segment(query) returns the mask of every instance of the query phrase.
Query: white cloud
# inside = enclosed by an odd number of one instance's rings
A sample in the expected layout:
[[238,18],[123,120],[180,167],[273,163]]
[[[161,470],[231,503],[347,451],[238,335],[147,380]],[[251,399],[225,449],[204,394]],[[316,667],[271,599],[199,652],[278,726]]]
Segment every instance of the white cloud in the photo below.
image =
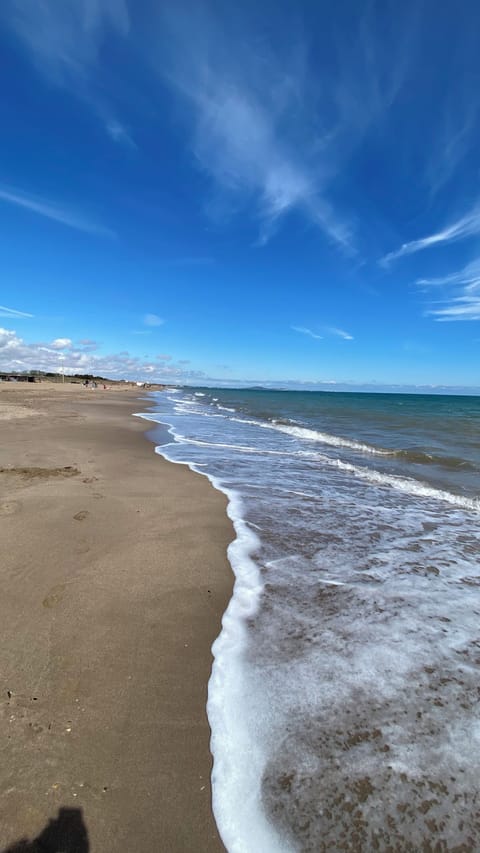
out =
[[433,316],[438,321],[443,321],[480,320],[480,294],[473,296],[461,296],[450,299],[450,304],[442,308],[430,310],[428,313]]
[[[462,46],[462,57],[453,74],[449,73],[443,99],[437,105],[439,114],[438,121],[431,124],[432,136],[428,142],[424,139],[424,148],[428,156],[425,177],[432,196],[450,182],[455,175],[460,164],[475,144],[478,136],[477,129],[479,114],[479,106],[478,99],[469,82],[470,71],[469,48],[465,41]],[[477,46],[474,41],[471,46],[476,50]]]
[[345,340],[354,340],[353,336],[348,332],[336,327],[332,327],[322,326],[321,328],[323,335],[321,335],[305,327],[291,326],[292,330],[319,340],[323,339],[324,335],[329,335],[337,336]]
[[462,270],[439,277],[417,279],[417,285],[430,286],[470,285],[480,285],[480,257],[466,265]]
[[[230,21],[220,10],[216,17],[207,12],[205,4],[198,3],[188,14],[165,4],[163,17],[164,43],[161,48],[162,73],[187,104],[192,133],[192,148],[199,166],[212,177],[217,194],[209,209],[224,212],[252,205],[259,222],[259,244],[267,243],[283,218],[292,211],[298,211],[346,251],[352,251],[353,239],[350,228],[327,201],[324,193],[325,167],[317,162],[317,135],[312,135],[304,124],[311,124],[307,92],[310,85],[302,46],[278,54],[249,33],[237,14]],[[234,19],[238,29],[232,29]]]
[[344,330],[334,327],[327,327],[326,331],[333,335],[340,337],[345,340],[354,340],[353,336],[348,332]]
[[321,341],[324,337],[320,335],[305,327],[291,326],[292,330],[302,334],[313,338]]
[[[164,79],[182,98],[191,132],[191,148],[199,166],[211,177],[215,195],[208,209],[223,218],[248,208],[259,221],[259,244],[266,244],[287,216],[294,212],[321,230],[328,239],[348,253],[356,252],[355,229],[334,199],[334,181],[370,128],[381,128],[384,115],[393,104],[404,83],[412,54],[416,12],[405,9],[400,17],[385,15],[379,32],[379,18],[373,3],[363,4],[354,9],[354,41],[335,24],[335,16],[326,8],[317,15],[315,36],[306,33],[302,13],[292,4],[282,7],[282,34],[272,21],[269,7],[258,3],[253,16],[247,4],[214,4],[199,0],[195,2],[159,3],[161,22],[155,58],[151,60]],[[329,61],[323,64],[319,77],[314,52],[328,51]]]
[[125,0],[72,0],[63,3],[52,0],[5,0],[2,6],[2,16],[21,40],[41,72],[49,76],[57,83],[61,83],[72,74],[83,78],[95,66],[105,35],[109,29],[126,36],[129,29],[129,17]]
[[163,325],[165,321],[157,315],[152,313],[148,313],[144,315],[143,321],[145,325],[153,327],[157,327]]
[[0,306],[0,317],[15,319],[26,319],[33,318],[34,315],[4,306]]
[[98,70],[100,66],[101,51],[108,36],[127,37],[130,30],[130,22],[126,0],[3,0],[0,9],[0,17],[15,34],[38,70],[48,81],[71,91],[88,103],[103,123],[108,134],[117,142],[135,146],[127,130],[113,118],[111,106],[106,104],[104,91],[99,82]]
[[452,242],[466,238],[480,233],[480,206],[478,205],[458,220],[439,231],[426,237],[403,244],[399,249],[392,252],[383,257],[380,262],[382,265],[387,266],[391,262],[403,256],[415,253],[424,250],[433,246]]
[[[244,4],[213,4],[204,0],[138,4],[119,0],[6,0],[0,5],[0,18],[13,30],[40,72],[56,85],[63,86],[90,105],[113,141],[131,147],[137,147],[122,113],[127,105],[136,110],[141,102],[149,118],[155,112],[156,89],[163,95],[165,82],[182,98],[188,118],[191,150],[200,168],[211,177],[214,194],[208,207],[222,217],[247,208],[257,221],[258,244],[266,244],[289,214],[297,213],[348,254],[356,253],[355,227],[335,200],[334,180],[371,127],[379,128],[404,83],[412,50],[412,14],[408,9],[381,24],[381,38],[374,4],[364,4],[355,11],[354,40],[338,31],[327,8],[318,18],[318,52],[324,45],[331,55],[318,80],[315,59],[309,60],[309,36],[305,34],[301,10],[284,11],[285,40],[269,20],[270,11],[259,8],[254,17]],[[155,72],[145,91],[135,90],[135,82],[113,72],[108,62],[111,42],[132,51],[132,66],[138,54]],[[137,15],[137,5],[146,8]]]
[[[41,370],[55,372],[63,372],[67,375],[77,373],[91,373],[105,376],[110,378],[174,382],[200,381],[206,377],[202,371],[186,370],[180,362],[172,363],[153,363],[133,356],[125,351],[103,356],[93,355],[82,348],[76,348],[69,339],[56,339],[50,344],[27,343],[12,330],[0,328],[0,371]],[[64,341],[69,341],[68,346],[64,346]],[[62,342],[62,349],[56,345]]]
[[424,288],[443,289],[445,295],[434,303],[441,306],[432,308],[427,311],[428,315],[433,316],[436,321],[480,320],[480,258],[472,261],[459,271],[447,274],[441,277],[418,279],[416,284]]
[[0,187],[0,199],[8,203],[18,206],[45,217],[51,219],[71,228],[100,236],[109,237],[114,237],[115,235],[113,231],[70,210],[55,203],[26,193],[19,189]]
[[128,147],[136,149],[137,146],[131,135],[125,126],[121,124],[118,120],[111,118],[106,120],[105,125],[106,131],[115,142],[122,143]]
[[72,340],[68,338],[57,338],[51,342],[49,346],[56,350],[60,350],[72,347]]
[[19,340],[21,340],[16,337],[16,333],[14,331],[5,329],[0,327],[0,350],[10,350],[15,348]]

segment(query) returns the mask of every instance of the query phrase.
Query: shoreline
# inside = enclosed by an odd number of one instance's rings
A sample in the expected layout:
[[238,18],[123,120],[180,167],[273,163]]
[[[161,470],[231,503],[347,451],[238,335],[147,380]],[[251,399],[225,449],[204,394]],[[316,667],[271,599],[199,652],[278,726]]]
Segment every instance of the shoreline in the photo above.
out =
[[[222,616],[232,595],[233,577],[226,550],[234,535],[223,495],[186,467],[166,462],[145,435],[152,422],[131,416],[142,408],[138,390],[88,391],[78,386],[14,386],[0,386],[0,515],[5,558],[2,568],[4,595],[0,604],[3,675],[0,722],[5,749],[0,776],[0,851],[22,839],[39,837],[49,820],[56,820],[60,809],[69,810],[71,830],[79,833],[79,815],[89,838],[85,851],[224,851],[211,811],[209,729],[206,716],[207,686],[212,664],[211,645],[220,632]],[[8,406],[10,418],[1,419]]]
[[291,853],[292,847],[265,814],[261,805],[264,756],[251,734],[255,729],[255,713],[251,716],[244,705],[239,720],[239,686],[242,682],[243,657],[248,643],[246,624],[256,616],[263,587],[261,576],[252,554],[259,549],[260,539],[244,518],[241,493],[227,486],[205,468],[199,467],[191,460],[172,458],[169,454],[169,446],[177,447],[175,426],[170,423],[166,412],[157,412],[158,419],[150,422],[164,428],[168,437],[165,446],[159,444],[155,451],[170,463],[186,467],[191,471],[206,478],[213,488],[225,497],[227,503],[226,510],[235,534],[228,547],[228,557],[235,580],[234,591],[223,614],[222,631],[213,644],[214,660],[208,687],[207,715],[212,727],[211,750],[214,760],[212,779],[214,813],[221,836],[228,849],[236,849],[240,838],[243,846],[266,853]]

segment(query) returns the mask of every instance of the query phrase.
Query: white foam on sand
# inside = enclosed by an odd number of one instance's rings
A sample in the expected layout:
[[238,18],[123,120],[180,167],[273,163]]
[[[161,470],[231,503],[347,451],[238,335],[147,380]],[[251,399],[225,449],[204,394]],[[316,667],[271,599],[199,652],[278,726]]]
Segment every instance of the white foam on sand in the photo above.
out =
[[[230,853],[277,853],[291,849],[337,849],[341,832],[354,831],[347,812],[334,803],[337,789],[362,810],[370,833],[384,832],[386,816],[394,820],[397,843],[417,850],[432,835],[428,821],[445,822],[445,833],[452,845],[464,843],[475,815],[476,779],[475,751],[478,747],[478,615],[480,611],[478,501],[435,488],[418,480],[384,473],[318,452],[310,443],[298,450],[297,444],[270,432],[228,428],[221,422],[201,420],[186,406],[182,413],[173,399],[176,412],[147,418],[176,424],[168,429],[175,441],[156,451],[197,471],[204,462],[210,467],[209,481],[228,496],[228,512],[237,533],[228,553],[236,578],[234,592],[213,649],[215,660],[209,687],[208,712],[212,730],[214,812],[222,838]],[[367,778],[372,788],[366,806],[357,793]],[[414,809],[411,823],[403,818],[396,805]],[[425,805],[424,788],[443,795]],[[289,848],[286,838],[297,838],[297,847]],[[286,458],[279,467],[277,454]]]
[[[261,803],[261,784],[268,757],[267,750],[263,748],[261,739],[257,737],[256,710],[254,701],[245,682],[244,654],[246,647],[247,620],[256,614],[263,586],[257,566],[250,556],[259,544],[258,538],[244,519],[241,498],[236,492],[225,488],[220,481],[186,459],[173,459],[168,452],[169,444],[156,446],[155,452],[172,463],[186,465],[193,471],[205,475],[215,488],[225,494],[228,500],[227,513],[233,524],[236,536],[228,549],[228,556],[235,578],[232,597],[222,619],[221,632],[212,647],[214,661],[208,688],[207,713],[211,729],[211,750],[213,758],[212,785],[212,801],[214,815],[221,838],[229,853],[251,853],[258,850],[264,853],[293,853],[293,848],[281,837],[267,818]],[[138,413],[138,417],[166,425],[176,444],[187,441],[167,420],[167,415]]]

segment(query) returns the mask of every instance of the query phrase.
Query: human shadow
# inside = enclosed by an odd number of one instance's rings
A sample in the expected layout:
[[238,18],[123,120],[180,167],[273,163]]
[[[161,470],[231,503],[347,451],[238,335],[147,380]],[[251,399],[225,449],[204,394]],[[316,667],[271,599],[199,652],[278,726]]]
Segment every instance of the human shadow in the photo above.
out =
[[83,820],[82,810],[77,808],[60,808],[56,819],[51,819],[39,835],[31,840],[24,838],[5,849],[0,853],[89,853],[90,848],[87,829]]

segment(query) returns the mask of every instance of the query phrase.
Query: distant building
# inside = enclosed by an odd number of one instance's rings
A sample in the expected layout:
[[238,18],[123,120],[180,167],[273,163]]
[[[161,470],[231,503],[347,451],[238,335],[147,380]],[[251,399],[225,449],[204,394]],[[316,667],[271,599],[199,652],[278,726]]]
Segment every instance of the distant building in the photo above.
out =
[[7,382],[35,382],[40,380],[34,375],[19,373],[6,373],[0,372],[0,381]]

